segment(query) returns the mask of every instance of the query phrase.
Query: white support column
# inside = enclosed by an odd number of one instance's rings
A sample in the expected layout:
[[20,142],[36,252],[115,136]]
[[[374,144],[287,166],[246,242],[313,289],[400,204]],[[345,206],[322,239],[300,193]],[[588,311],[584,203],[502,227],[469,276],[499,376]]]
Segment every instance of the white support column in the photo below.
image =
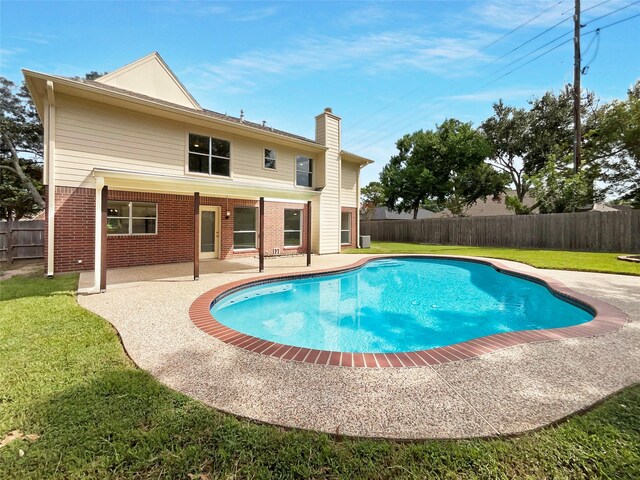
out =
[[95,237],[94,276],[94,285],[89,293],[100,293],[100,286],[102,262],[102,251],[101,247],[102,237],[102,190],[104,186],[104,177],[95,177],[96,182],[95,213]]
[[361,199],[360,182],[360,177],[363,165],[359,165],[358,172],[356,180],[356,193],[357,197],[356,202],[356,248],[361,248],[360,239],[360,218],[361,202],[360,197]]
[[45,100],[46,105],[45,110],[44,150],[44,155],[46,170],[46,179],[48,187],[47,202],[47,277],[52,278],[54,274],[55,220],[56,207],[55,202],[55,169],[54,165],[55,149],[55,103],[53,85],[52,81],[47,81],[47,96]]

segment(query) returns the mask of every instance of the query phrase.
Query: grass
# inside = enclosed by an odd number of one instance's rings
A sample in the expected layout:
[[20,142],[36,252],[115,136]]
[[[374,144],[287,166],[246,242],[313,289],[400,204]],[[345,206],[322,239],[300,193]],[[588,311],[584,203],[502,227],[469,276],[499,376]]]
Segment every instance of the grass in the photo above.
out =
[[357,254],[381,254],[406,253],[479,256],[517,261],[531,265],[538,268],[568,270],[635,275],[640,275],[640,263],[636,263],[618,260],[617,256],[622,254],[610,253],[576,252],[568,251],[503,248],[463,246],[425,245],[421,244],[388,242],[372,242],[371,249],[348,249],[344,253]]
[[73,275],[52,279],[16,277],[0,283],[0,440],[13,429],[41,436],[35,441],[17,440],[0,449],[0,478],[278,478],[347,478],[351,479],[432,478],[640,478],[640,386],[630,387],[584,415],[578,415],[561,424],[512,439],[445,441],[427,441],[408,444],[371,440],[335,439],[326,435],[299,431],[286,431],[266,425],[259,425],[222,414],[160,384],[145,372],[136,368],[124,353],[115,331],[105,320],[79,307],[74,296],[78,277]]

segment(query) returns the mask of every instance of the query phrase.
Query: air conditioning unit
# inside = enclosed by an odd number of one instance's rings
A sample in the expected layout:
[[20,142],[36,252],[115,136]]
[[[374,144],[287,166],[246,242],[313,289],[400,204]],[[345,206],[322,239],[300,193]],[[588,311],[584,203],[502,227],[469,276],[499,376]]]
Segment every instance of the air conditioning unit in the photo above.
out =
[[361,235],[360,238],[360,248],[370,248],[370,244],[371,240],[370,239],[370,235]]

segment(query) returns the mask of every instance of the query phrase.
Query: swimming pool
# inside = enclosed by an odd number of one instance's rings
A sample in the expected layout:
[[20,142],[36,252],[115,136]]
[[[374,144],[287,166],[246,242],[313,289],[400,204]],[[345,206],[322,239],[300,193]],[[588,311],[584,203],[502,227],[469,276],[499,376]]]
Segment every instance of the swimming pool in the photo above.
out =
[[220,323],[233,331],[280,345],[336,352],[379,353],[412,352],[445,347],[481,337],[509,332],[544,330],[578,325],[591,321],[595,314],[585,306],[562,299],[543,284],[501,272],[489,264],[454,259],[397,257],[372,260],[357,268],[342,272],[301,278],[272,281],[229,291],[216,299],[210,307],[211,315]]

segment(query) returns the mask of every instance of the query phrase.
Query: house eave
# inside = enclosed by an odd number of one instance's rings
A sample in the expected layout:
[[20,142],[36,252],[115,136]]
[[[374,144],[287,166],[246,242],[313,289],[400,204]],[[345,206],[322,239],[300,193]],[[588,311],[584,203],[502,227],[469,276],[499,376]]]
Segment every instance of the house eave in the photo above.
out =
[[291,187],[278,187],[261,185],[229,179],[203,178],[151,173],[129,170],[94,168],[92,172],[94,178],[103,178],[106,184],[110,189],[141,192],[147,192],[192,195],[195,191],[205,196],[220,196],[232,198],[255,199],[262,197],[296,200],[310,200],[318,196],[322,193],[311,189],[307,189]]
[[340,153],[342,160],[348,161],[352,163],[356,163],[365,166],[374,163],[374,161],[370,159],[342,150]]

